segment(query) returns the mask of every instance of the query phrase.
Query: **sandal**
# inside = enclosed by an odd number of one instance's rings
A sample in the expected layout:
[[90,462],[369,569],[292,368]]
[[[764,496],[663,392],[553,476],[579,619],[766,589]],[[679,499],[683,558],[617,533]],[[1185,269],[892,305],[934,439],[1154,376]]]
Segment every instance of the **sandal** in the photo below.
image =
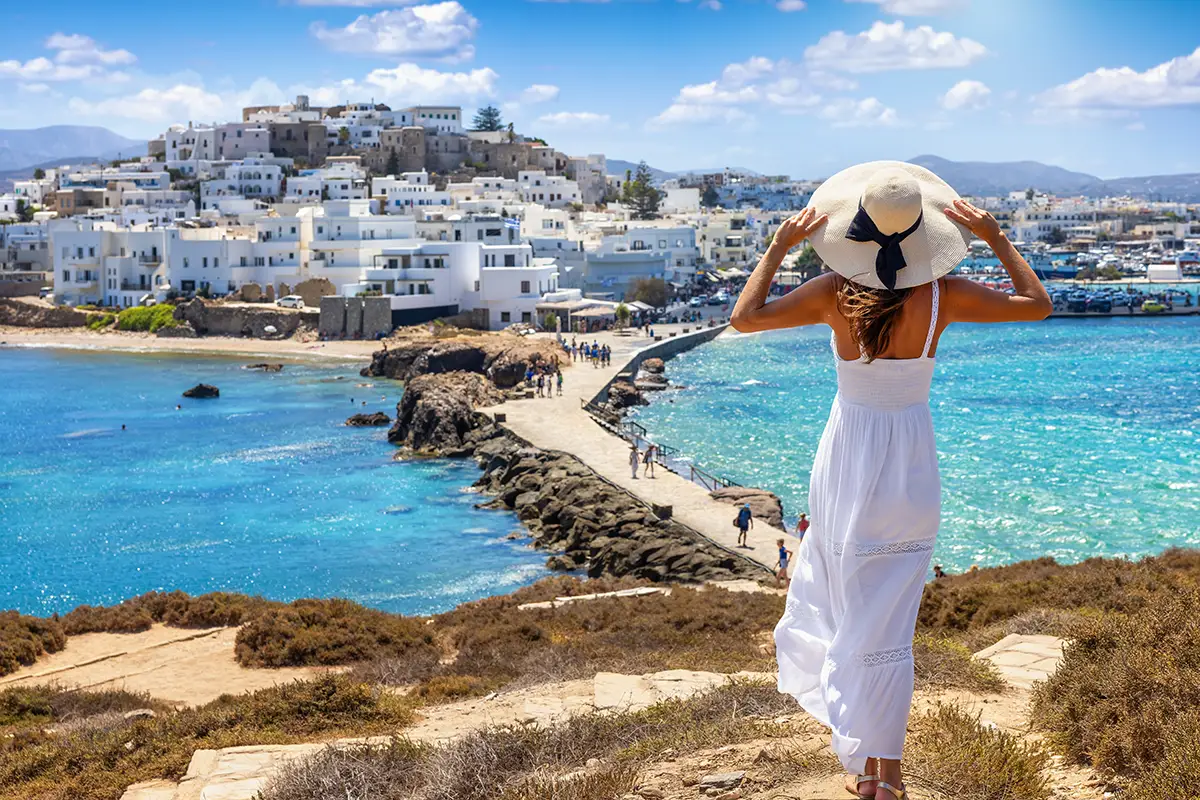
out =
[[857,790],[858,786],[864,783],[871,782],[878,782],[879,779],[877,775],[849,775],[848,777],[852,778],[856,789],[852,790],[846,787],[847,792],[861,800],[874,800],[874,794],[870,795],[864,795]]
[[877,781],[877,789],[883,789],[891,793],[895,800],[906,800],[907,796],[906,788],[902,787],[898,789],[883,781]]

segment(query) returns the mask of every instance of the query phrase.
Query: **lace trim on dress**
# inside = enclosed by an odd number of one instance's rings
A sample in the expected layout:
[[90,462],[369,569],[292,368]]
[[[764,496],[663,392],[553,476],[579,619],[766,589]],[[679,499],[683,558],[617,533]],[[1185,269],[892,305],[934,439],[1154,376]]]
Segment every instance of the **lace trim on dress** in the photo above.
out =
[[[875,544],[855,543],[855,556],[861,558],[885,555],[896,555],[932,551],[936,542],[936,538],[908,540]],[[845,550],[845,542],[833,542],[832,547],[833,556],[838,557],[842,556]]]
[[860,658],[862,666],[871,667],[881,666],[911,661],[913,657],[913,649],[911,645],[904,647],[865,653],[861,654]]
[[932,301],[930,325],[921,358],[927,358],[931,347],[936,330],[939,310],[939,280],[934,280],[932,287]]
[[820,619],[820,611],[809,604],[789,595],[785,602],[785,612],[793,618],[798,619]]

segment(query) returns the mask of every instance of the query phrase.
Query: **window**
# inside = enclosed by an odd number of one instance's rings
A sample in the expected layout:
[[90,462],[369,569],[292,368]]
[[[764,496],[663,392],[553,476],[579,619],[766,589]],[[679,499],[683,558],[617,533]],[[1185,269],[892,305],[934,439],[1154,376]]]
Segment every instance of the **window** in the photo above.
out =
[[504,257],[504,267],[512,267],[516,266],[515,259],[515,255],[511,254],[506,254]]
[[208,257],[203,257],[202,260],[202,268],[207,268],[208,266]]
[[183,266],[185,269],[189,267],[189,260],[186,256],[183,259]]
[[479,293],[480,289],[480,282],[481,281],[478,280],[474,281],[474,291]]
[[296,232],[296,228],[295,226],[291,226],[290,228],[290,232],[291,234],[295,234]]
[[511,316],[510,312],[505,311],[501,313],[501,322],[506,323],[511,322]]
[[215,257],[214,256],[213,263],[213,267],[218,269],[219,265],[219,258]]
[[532,321],[532,317],[531,312],[522,312],[522,317],[521,321],[524,323],[529,323]]
[[[63,278],[63,282],[70,282],[70,270],[62,270]],[[476,282],[477,289],[478,291],[478,282]]]
[[89,257],[94,257],[95,253],[95,248],[93,247],[89,247],[88,249],[88,253]]
[[526,294],[530,293],[530,281],[521,281],[521,293]]

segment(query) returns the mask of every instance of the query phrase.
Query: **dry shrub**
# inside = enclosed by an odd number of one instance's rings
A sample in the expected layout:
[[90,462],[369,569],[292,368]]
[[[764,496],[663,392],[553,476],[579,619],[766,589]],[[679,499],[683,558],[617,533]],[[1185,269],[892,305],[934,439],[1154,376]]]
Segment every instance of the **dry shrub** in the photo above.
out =
[[596,599],[548,609],[519,610],[508,598],[491,598],[461,607],[435,618],[435,627],[459,653],[453,664],[445,666],[446,673],[470,675],[510,683],[533,671],[546,680],[566,680],[605,670],[645,672],[676,668],[729,672],[773,669],[773,653],[762,651],[755,637],[774,627],[782,612],[783,598],[775,595],[734,593],[721,589],[698,590],[674,586],[671,595]]
[[955,706],[941,705],[912,721],[905,751],[905,768],[914,784],[929,790],[938,798],[970,798],[974,800],[1047,800],[1052,795],[1044,770],[1049,766],[1049,755],[1038,745],[1024,742],[1013,734],[982,725],[977,715],[972,715]]
[[44,619],[22,615],[15,611],[0,612],[0,676],[14,672],[23,666],[32,665],[42,654],[58,652],[65,646],[65,635],[61,624],[55,619]]
[[288,606],[269,610],[252,620],[238,631],[236,642],[236,658],[242,665],[264,667],[328,665],[349,663],[382,656],[402,658],[411,653],[427,660],[430,652],[437,652],[432,635],[424,624],[414,619],[366,608],[348,600],[332,599],[328,600],[298,600]]
[[300,681],[238,696],[224,696],[202,707],[160,713],[154,718],[133,720],[117,728],[76,726],[58,736],[18,729],[11,737],[0,739],[0,798],[7,800],[111,800],[120,796],[128,784],[157,778],[178,780],[184,774],[195,750],[255,744],[290,743],[324,736],[381,734],[412,723],[414,716],[410,706],[397,697],[332,674],[312,681]]
[[1064,657],[1056,673],[1034,690],[1033,722],[1050,733],[1052,741],[1078,762],[1089,762],[1106,774],[1131,777],[1146,773],[1165,760],[1184,722],[1200,703],[1200,591],[1190,590],[1178,593],[1164,592],[1155,598],[1155,602],[1130,615],[1106,615],[1095,620],[1064,648]]
[[263,791],[263,797],[269,800],[346,800],[350,798],[370,798],[374,800],[408,800],[421,783],[420,765],[428,754],[428,747],[402,738],[392,738],[387,745],[330,746],[309,757],[291,763],[271,779]]
[[0,692],[0,726],[41,725],[57,722],[65,722],[101,714],[147,708],[162,710],[168,707],[154,700],[146,693],[135,693],[120,689],[85,690],[67,689],[54,684],[11,687]]
[[[681,751],[781,734],[781,729],[760,719],[796,709],[793,701],[768,684],[734,683],[686,700],[670,700],[643,711],[608,714],[583,714],[549,727],[510,725],[474,731],[435,749],[413,751],[411,745],[389,745],[402,748],[398,756],[387,747],[356,749],[351,757],[326,751],[288,766],[264,790],[262,800],[341,800],[345,797],[409,797],[430,800],[603,800],[622,796],[634,787],[639,767],[668,748]],[[608,759],[599,768],[585,769],[590,758]],[[398,781],[401,793],[392,788],[391,781]],[[391,777],[406,769],[404,776]]]
[[1027,635],[1048,635],[1063,638],[1072,638],[1087,621],[1101,613],[1096,611],[1034,608],[1010,618],[994,623],[985,627],[972,630],[960,635],[957,640],[972,652],[977,652],[998,642],[1010,634]]
[[1052,559],[1046,558],[946,577],[926,584],[918,621],[919,629],[945,632],[976,630],[1019,615],[1036,608],[1073,610],[1088,609],[1129,613],[1143,608],[1158,594],[1196,586],[1200,576],[1200,550],[1169,550],[1161,556],[1146,558],[1138,562],[1096,558],[1072,565],[1059,565]]
[[915,637],[913,650],[916,685],[918,689],[962,689],[979,693],[999,693],[1005,690],[1005,683],[991,662],[975,659],[971,651],[962,645],[950,640],[922,634]]
[[637,786],[639,771],[635,765],[627,763],[614,763],[566,776],[556,776],[538,773],[505,791],[499,800],[610,800],[624,796]]
[[175,627],[192,628],[226,627],[238,625],[270,608],[282,605],[257,597],[221,592],[192,597],[183,592],[175,591],[170,593],[150,592],[109,607],[80,606],[63,616],[64,631],[69,635],[97,632],[128,633],[144,631],[156,622]]
[[1194,800],[1200,793],[1200,789],[1197,785],[1196,767],[1200,764],[1200,712],[1193,711],[1176,720],[1174,734],[1167,743],[1163,758],[1149,768],[1142,770],[1138,777],[1130,786],[1125,796],[1127,800]]

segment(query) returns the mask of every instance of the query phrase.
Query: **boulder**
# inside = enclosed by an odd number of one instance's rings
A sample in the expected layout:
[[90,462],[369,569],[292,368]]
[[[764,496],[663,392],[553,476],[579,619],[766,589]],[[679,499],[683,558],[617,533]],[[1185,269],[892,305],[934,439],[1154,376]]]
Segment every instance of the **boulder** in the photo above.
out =
[[241,299],[245,302],[258,302],[262,299],[263,293],[262,288],[259,284],[251,282],[242,285],[240,292]]
[[326,278],[310,278],[299,283],[289,293],[299,295],[307,307],[319,308],[322,297],[336,295],[336,287]]
[[377,412],[369,414],[358,413],[353,415],[346,420],[345,425],[353,427],[372,427],[385,426],[391,424],[391,419],[385,414],[381,412]]
[[396,421],[388,433],[388,441],[420,453],[435,454],[451,451],[462,452],[468,445],[468,436],[481,422],[474,410],[475,406],[490,405],[499,401],[499,392],[479,374],[464,372],[451,372],[443,374],[421,375],[409,381],[397,409]]
[[201,399],[210,398],[217,398],[220,394],[218,387],[211,385],[201,383],[183,392],[184,397]]
[[780,529],[784,528],[782,503],[779,497],[770,491],[760,489],[744,487],[727,487],[712,492],[711,497],[716,500],[738,506],[748,503],[755,518]]
[[640,405],[648,405],[648,401],[643,396],[636,386],[630,383],[622,381],[616,381],[608,389],[609,405],[615,409],[624,409]]
[[665,362],[660,358],[651,358],[644,360],[641,364],[641,369],[648,373],[661,375],[665,370]]
[[523,382],[527,366],[539,363],[550,363],[562,354],[552,341],[544,339],[528,340],[513,335],[491,335],[439,339],[432,336],[393,344],[373,354],[371,364],[362,370],[363,377],[384,377],[406,381],[421,375],[454,372],[470,372],[486,376],[494,385],[502,389],[509,389]]
[[175,325],[160,327],[154,334],[160,338],[197,338],[198,334],[191,324],[186,321]]
[[284,364],[276,364],[261,363],[248,365],[243,368],[251,370],[260,370],[266,372],[280,372],[283,368]]

